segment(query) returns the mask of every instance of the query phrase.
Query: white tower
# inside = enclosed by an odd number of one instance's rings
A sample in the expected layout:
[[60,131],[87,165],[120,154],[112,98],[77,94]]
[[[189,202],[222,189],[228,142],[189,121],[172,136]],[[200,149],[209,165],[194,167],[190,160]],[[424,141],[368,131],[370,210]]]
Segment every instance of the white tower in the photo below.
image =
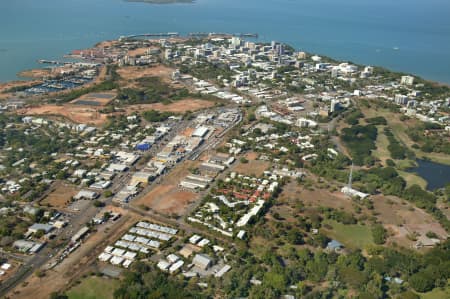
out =
[[353,161],[352,163],[349,176],[348,187],[350,189],[352,189],[352,179],[353,165]]

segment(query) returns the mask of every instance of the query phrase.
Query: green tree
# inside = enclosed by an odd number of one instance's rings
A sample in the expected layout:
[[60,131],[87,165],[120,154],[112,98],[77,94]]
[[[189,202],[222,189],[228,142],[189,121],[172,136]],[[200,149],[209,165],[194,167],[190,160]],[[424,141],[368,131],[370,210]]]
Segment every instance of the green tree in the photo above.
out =
[[378,224],[376,224],[372,229],[372,234],[374,242],[379,245],[384,244],[386,241],[386,231],[383,226],[384,225]]
[[241,157],[240,160],[241,163],[243,164],[247,164],[249,162],[245,157]]
[[304,243],[303,236],[301,232],[296,229],[290,229],[287,235],[287,240],[292,244],[296,245],[300,245]]
[[98,200],[95,200],[93,204],[95,207],[102,207],[106,205],[102,202]]
[[319,252],[315,254],[314,259],[307,262],[306,265],[306,269],[308,277],[307,278],[315,282],[318,282],[322,280],[326,276],[328,269],[328,261],[325,253],[321,252]]
[[284,290],[286,286],[286,280],[283,274],[274,272],[275,271],[266,272],[264,276],[263,282],[263,286],[277,291],[280,292]]
[[434,280],[428,273],[424,272],[418,272],[410,277],[409,282],[410,284],[414,289],[415,290],[419,292],[424,292],[431,291],[434,287]]

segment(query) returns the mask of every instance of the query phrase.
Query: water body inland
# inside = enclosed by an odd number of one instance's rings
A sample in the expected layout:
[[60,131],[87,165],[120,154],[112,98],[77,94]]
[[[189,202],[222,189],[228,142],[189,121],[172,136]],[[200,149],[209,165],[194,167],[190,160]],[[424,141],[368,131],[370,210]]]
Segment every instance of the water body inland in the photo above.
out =
[[450,183],[450,166],[433,162],[432,161],[422,160],[418,159],[417,162],[418,166],[410,169],[409,168],[408,172],[417,173],[421,177],[427,181],[427,190],[434,190],[440,188],[445,187],[445,185]]

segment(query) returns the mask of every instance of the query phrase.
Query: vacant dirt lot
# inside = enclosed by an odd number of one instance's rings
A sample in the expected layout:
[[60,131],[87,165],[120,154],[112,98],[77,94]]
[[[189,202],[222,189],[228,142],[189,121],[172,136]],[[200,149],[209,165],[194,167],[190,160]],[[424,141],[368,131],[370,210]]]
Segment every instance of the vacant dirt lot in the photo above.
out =
[[76,123],[81,123],[95,125],[100,125],[104,123],[107,119],[107,114],[100,114],[97,109],[90,106],[72,105],[66,105],[62,106],[54,105],[44,105],[42,106],[22,109],[18,111],[18,114],[25,115],[45,115],[50,116],[54,115],[58,116],[62,116]]
[[164,112],[183,113],[187,111],[195,111],[208,108],[214,106],[214,102],[197,99],[188,98],[182,100],[171,103],[166,105],[161,103],[148,104],[132,105],[126,107],[127,113],[137,112],[141,112],[147,110],[156,110]]
[[139,206],[143,205],[153,210],[163,214],[169,215],[174,214],[179,215],[183,215],[185,210],[188,205],[199,198],[198,194],[192,192],[179,189],[177,185],[159,185],[154,188],[148,193],[134,202],[134,205]]
[[189,174],[189,168],[194,168],[199,163],[196,161],[186,161],[175,167],[167,176],[163,177],[163,183],[154,187],[145,195],[133,201],[133,205],[138,207],[144,205],[152,210],[163,214],[170,215],[172,214],[183,215],[188,205],[194,201],[198,200],[200,198],[198,194],[194,192],[184,190],[178,187],[180,180]]
[[262,175],[264,171],[266,171],[270,166],[270,162],[266,161],[258,160],[254,160],[259,156],[255,153],[249,153],[245,156],[249,163],[239,163],[241,162],[236,163],[233,169],[233,171],[235,171],[241,174],[246,175],[256,176],[258,177]]
[[114,91],[110,91],[112,92],[107,92],[89,93],[82,96],[70,102],[73,104],[79,105],[98,106],[105,106],[111,102],[111,100],[118,94]]
[[167,83],[171,83],[171,76],[174,69],[165,66],[159,65],[151,67],[145,66],[131,66],[123,67],[119,68],[117,72],[121,76],[123,80],[128,82],[133,81],[140,78],[149,77],[161,77],[162,81]]
[[142,199],[149,208],[163,214],[170,215],[174,214],[179,215],[183,215],[185,210],[188,205],[198,199],[198,195],[194,192],[179,190],[177,186],[166,185],[168,186],[159,186],[157,187],[145,197]]
[[59,183],[50,194],[43,199],[40,203],[43,206],[48,206],[53,207],[58,209],[62,209],[65,208],[70,201],[71,197],[75,195],[78,191],[75,187],[61,183]]
[[251,160],[256,160],[258,158],[259,154],[255,152],[251,152],[245,155],[246,159]]
[[352,205],[352,201],[343,194],[336,192],[332,193],[326,190],[320,189],[316,189],[313,191],[306,189],[301,189],[301,192],[297,194],[305,204],[309,204],[312,206],[320,207],[318,206],[330,207],[335,209],[339,209],[343,208],[345,210],[349,211],[353,211]]
[[[134,57],[139,56],[146,55],[146,54],[149,49],[148,47],[143,47],[145,48],[138,48],[133,50],[129,50],[128,53],[129,56]],[[158,49],[160,48],[154,47],[149,48],[152,49]]]
[[[67,104],[62,106],[56,105],[45,105],[18,110],[18,114],[27,115],[62,116],[76,123],[82,123],[97,126],[104,124],[107,120],[108,114],[103,114],[98,111],[102,106],[97,107],[92,105]],[[197,99],[185,99],[166,105],[159,103],[151,104],[133,105],[126,107],[126,113],[130,114],[134,112],[141,112],[147,110],[156,110],[165,112],[166,111],[176,113],[183,113],[187,111],[194,111],[214,106],[213,102]],[[97,96],[96,101],[109,101],[109,99],[100,99],[98,94],[91,94],[91,96]],[[91,101],[88,97],[84,101]]]
[[343,209],[350,212],[353,212],[352,201],[344,195],[339,192],[331,192],[325,189],[311,188],[313,189],[307,188],[303,185],[299,185],[295,180],[291,180],[291,182],[285,185],[282,192],[279,197],[278,201],[282,203],[286,203],[287,205],[294,206],[299,202],[303,203],[307,208],[317,208],[322,206],[337,209]]
[[181,132],[181,135],[188,137],[192,136],[192,133],[196,130],[193,128],[187,128]]

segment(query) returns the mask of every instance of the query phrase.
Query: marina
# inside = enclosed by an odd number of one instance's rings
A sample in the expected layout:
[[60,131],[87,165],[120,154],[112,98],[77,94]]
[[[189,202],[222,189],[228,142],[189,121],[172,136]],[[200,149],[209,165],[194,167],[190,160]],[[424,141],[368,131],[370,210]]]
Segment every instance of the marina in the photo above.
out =
[[81,77],[73,77],[68,79],[56,80],[50,80],[46,81],[40,85],[34,86],[23,91],[23,93],[30,95],[43,94],[48,94],[46,93],[61,91],[75,88],[90,82],[93,78]]

